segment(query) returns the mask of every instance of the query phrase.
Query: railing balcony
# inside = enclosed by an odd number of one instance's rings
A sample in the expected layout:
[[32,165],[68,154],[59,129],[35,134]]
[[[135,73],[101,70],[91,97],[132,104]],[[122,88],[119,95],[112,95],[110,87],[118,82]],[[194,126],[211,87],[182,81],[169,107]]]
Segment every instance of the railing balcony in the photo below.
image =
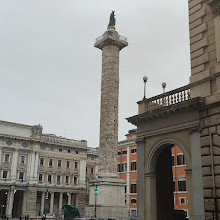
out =
[[114,38],[116,40],[122,41],[126,43],[127,43],[127,38],[118,34],[117,32],[106,31],[104,34],[97,38],[95,44],[96,44],[104,40],[105,39],[107,39],[109,37]]
[[166,107],[184,102],[190,100],[190,85],[189,85],[173,90],[151,98],[140,101],[138,104],[145,104],[145,106],[143,110],[143,112],[147,112]]

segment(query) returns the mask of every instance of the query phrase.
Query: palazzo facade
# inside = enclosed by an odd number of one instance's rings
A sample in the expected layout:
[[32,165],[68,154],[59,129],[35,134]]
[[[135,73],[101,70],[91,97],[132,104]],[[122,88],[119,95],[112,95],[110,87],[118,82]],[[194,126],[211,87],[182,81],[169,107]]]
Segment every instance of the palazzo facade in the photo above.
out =
[[75,206],[79,209],[82,215],[84,207],[88,200],[88,193],[87,186],[90,178],[94,178],[97,172],[97,162],[98,154],[96,149],[88,148],[85,140],[79,141],[42,133],[42,128],[40,125],[32,126],[2,121],[0,121],[0,211],[0,216],[6,216],[10,218],[16,218],[27,215],[34,217],[44,214],[58,216],[62,214],[62,204],[71,204]]

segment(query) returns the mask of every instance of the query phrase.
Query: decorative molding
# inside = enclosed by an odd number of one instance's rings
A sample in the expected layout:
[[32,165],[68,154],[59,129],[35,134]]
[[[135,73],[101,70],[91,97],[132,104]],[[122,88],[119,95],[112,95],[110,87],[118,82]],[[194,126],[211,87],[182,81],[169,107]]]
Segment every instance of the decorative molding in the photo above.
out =
[[217,16],[220,15],[220,1],[218,0],[209,0],[207,4],[212,8],[213,14]]

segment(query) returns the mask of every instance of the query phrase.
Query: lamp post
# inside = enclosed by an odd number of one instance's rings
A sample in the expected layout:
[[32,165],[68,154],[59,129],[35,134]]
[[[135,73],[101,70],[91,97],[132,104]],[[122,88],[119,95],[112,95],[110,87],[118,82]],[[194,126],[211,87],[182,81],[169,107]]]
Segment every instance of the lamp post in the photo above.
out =
[[165,93],[166,83],[167,82],[164,82],[162,83],[163,93]]
[[148,77],[146,76],[143,77],[144,87],[144,98],[142,99],[146,99],[146,83],[148,79]]

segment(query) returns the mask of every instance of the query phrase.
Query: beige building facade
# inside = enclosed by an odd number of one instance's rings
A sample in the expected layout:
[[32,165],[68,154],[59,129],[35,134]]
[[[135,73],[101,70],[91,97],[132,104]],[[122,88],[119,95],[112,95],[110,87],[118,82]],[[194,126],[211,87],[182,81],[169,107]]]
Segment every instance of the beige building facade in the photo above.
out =
[[89,179],[94,177],[97,172],[97,162],[98,154],[96,149],[88,148],[85,140],[79,141],[42,133],[42,128],[40,125],[32,126],[2,121],[0,121],[0,211],[0,216],[6,216],[10,218],[16,218],[27,215],[34,217],[44,214],[58,216],[62,214],[62,204],[70,204],[78,207],[82,215],[85,204],[88,202],[88,192],[87,188]]

